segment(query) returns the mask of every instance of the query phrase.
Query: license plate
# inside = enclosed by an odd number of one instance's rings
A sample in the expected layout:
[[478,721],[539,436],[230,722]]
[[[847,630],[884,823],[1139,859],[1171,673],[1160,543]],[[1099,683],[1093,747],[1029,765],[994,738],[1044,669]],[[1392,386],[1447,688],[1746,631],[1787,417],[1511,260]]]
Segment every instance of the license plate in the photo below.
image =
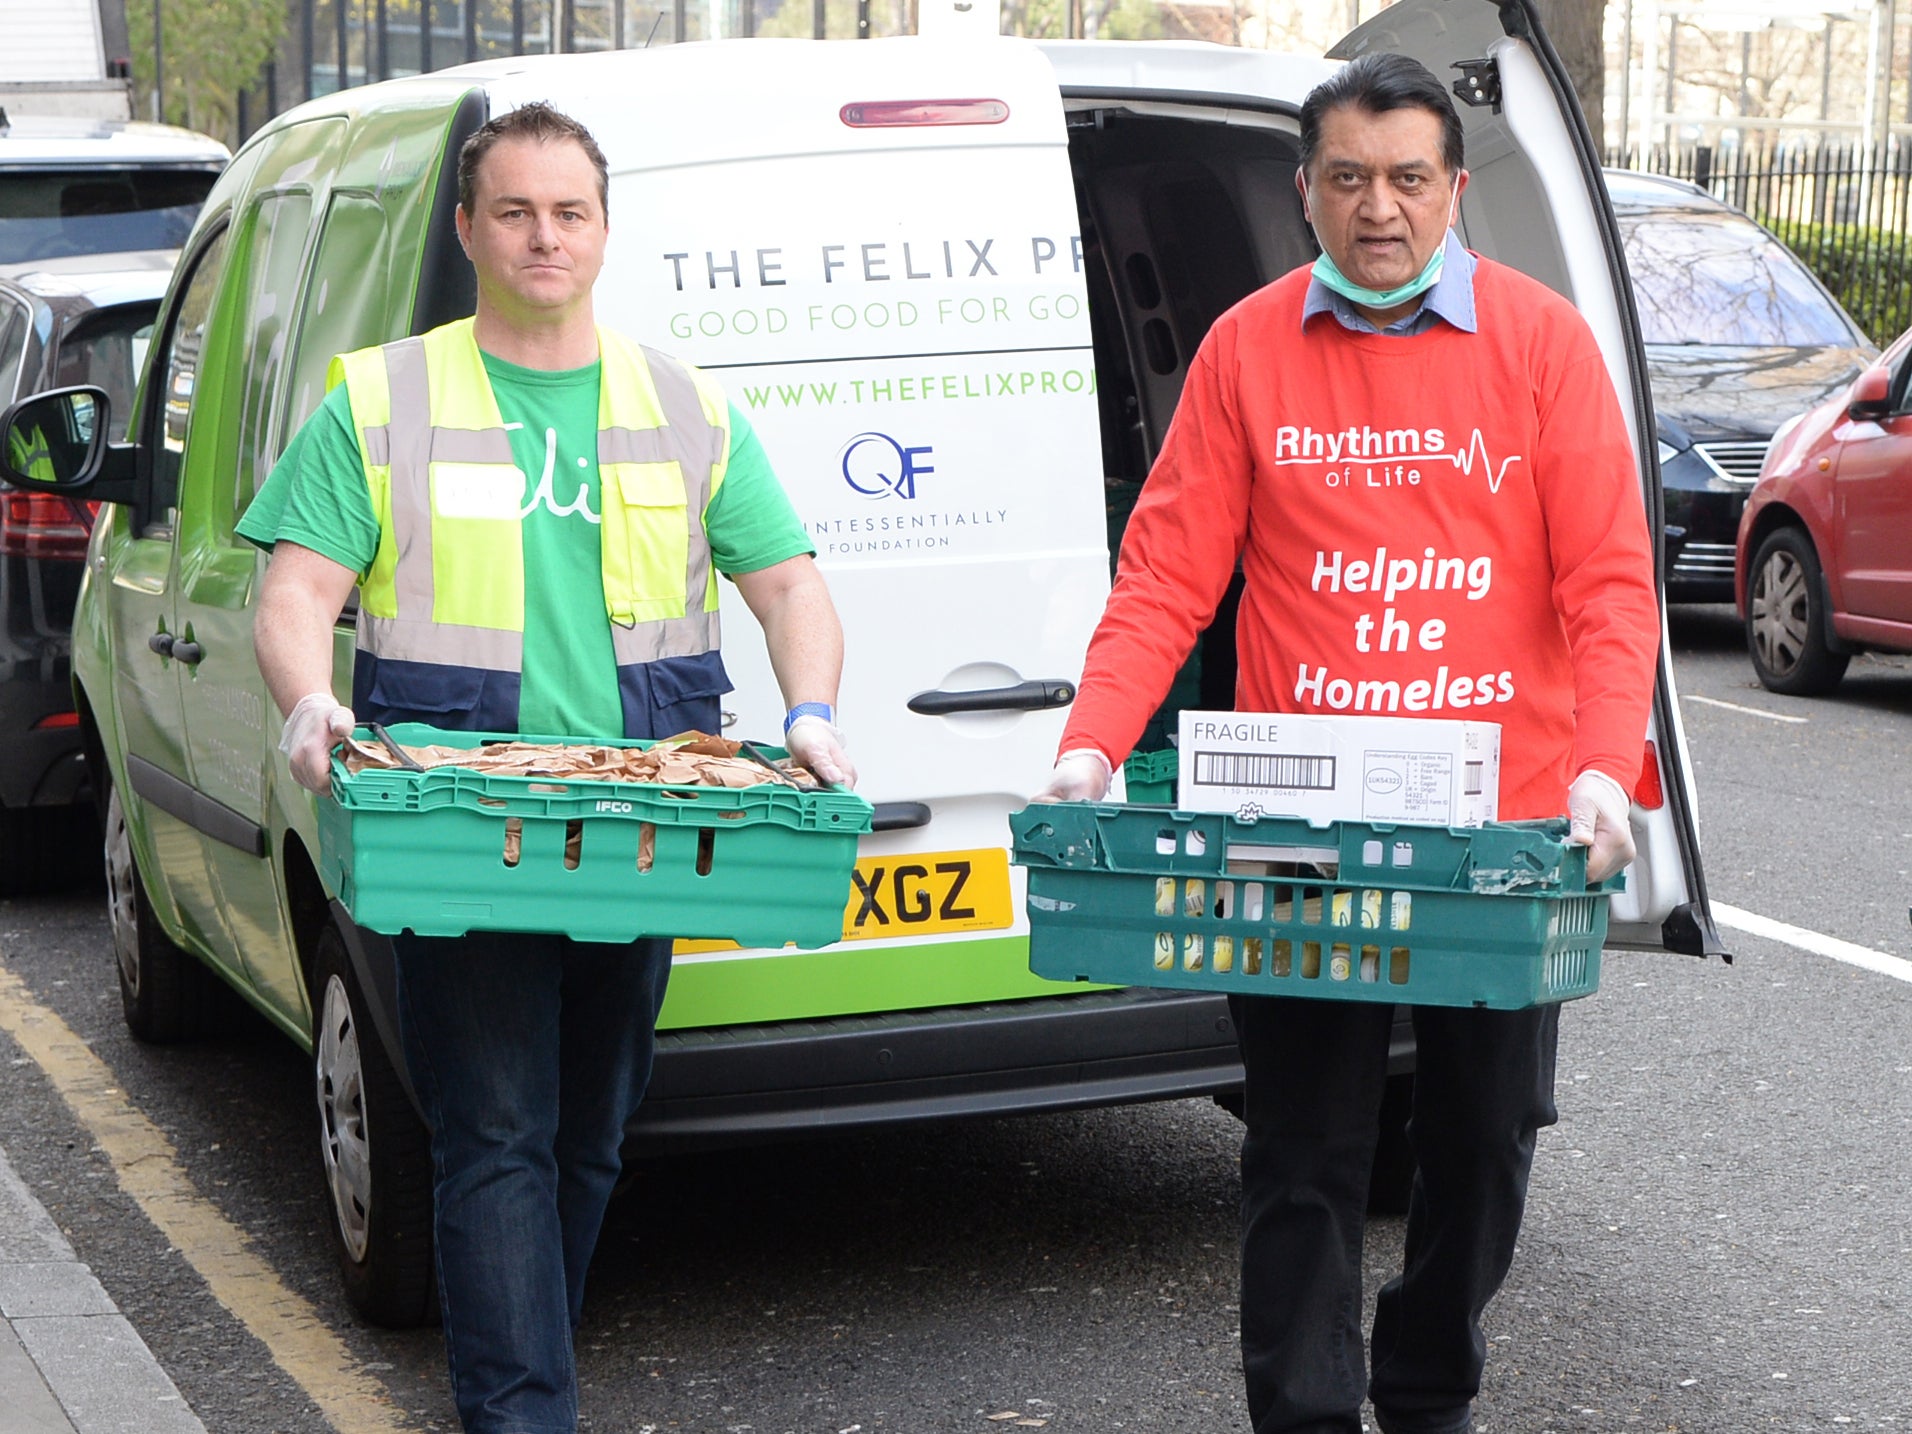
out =
[[[1014,920],[1006,848],[864,858],[856,863],[844,916],[842,939],[846,941],[1009,928]],[[735,941],[680,939],[674,943],[674,955],[683,956],[740,950]]]
[[857,861],[844,917],[844,941],[1008,928],[1014,919],[1006,849],[990,848],[977,850],[870,857]]

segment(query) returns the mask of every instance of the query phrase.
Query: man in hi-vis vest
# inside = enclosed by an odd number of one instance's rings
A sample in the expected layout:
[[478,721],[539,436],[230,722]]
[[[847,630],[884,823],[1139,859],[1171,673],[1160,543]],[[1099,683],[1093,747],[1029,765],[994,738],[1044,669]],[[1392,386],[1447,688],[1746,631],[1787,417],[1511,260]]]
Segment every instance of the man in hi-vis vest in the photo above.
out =
[[[333,361],[329,396],[297,434],[240,524],[241,534],[272,549],[255,622],[260,666],[286,718],[282,747],[299,782],[325,792],[330,748],[359,721],[424,721],[440,727],[583,738],[662,738],[690,728],[718,731],[720,696],[731,689],[719,654],[717,573],[730,577],[761,624],[787,706],[786,747],[826,782],[854,782],[832,712],[842,660],[841,630],[809,541],[746,421],[707,377],[595,324],[592,295],[608,236],[606,160],[586,129],[548,106],[533,103],[490,120],[462,147],[456,228],[478,278],[476,318]],[[597,946],[553,937],[475,933],[462,939],[395,937],[401,1045],[432,1134],[441,1304],[454,1393],[468,1431],[572,1431],[577,1421],[572,1333],[580,1314],[584,1276],[618,1170],[623,1128],[643,1095],[671,956],[668,940]],[[332,627],[355,585],[360,595],[351,710],[332,697]]]

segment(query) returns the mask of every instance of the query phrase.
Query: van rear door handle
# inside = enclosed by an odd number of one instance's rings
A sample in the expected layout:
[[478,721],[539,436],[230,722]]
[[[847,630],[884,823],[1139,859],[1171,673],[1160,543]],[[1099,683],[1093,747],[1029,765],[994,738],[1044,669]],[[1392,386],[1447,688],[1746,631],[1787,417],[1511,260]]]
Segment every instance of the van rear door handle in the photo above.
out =
[[1073,681],[1053,679],[1034,679],[1008,687],[960,691],[931,690],[916,694],[907,701],[908,709],[921,715],[947,715],[959,713],[994,711],[1034,711],[1068,706],[1074,699],[1077,690]]
[[878,832],[919,828],[929,824],[932,814],[928,804],[920,802],[881,802],[873,805],[871,831]]

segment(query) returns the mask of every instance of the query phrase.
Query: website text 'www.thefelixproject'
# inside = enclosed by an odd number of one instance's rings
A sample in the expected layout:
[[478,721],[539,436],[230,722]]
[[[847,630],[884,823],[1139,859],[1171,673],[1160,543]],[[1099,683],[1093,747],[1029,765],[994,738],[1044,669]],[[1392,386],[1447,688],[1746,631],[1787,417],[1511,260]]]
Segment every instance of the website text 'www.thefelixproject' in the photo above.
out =
[[957,401],[1031,397],[1062,394],[1095,394],[1096,378],[1093,368],[1044,368],[961,373],[927,374],[740,386],[747,406],[754,410],[933,401]]

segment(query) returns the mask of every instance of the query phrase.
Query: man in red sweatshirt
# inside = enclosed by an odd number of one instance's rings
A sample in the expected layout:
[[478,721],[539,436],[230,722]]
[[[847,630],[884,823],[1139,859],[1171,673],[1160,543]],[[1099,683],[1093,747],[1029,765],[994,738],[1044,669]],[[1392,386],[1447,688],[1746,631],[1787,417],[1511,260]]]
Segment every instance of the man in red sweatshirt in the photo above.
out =
[[[1466,183],[1459,118],[1440,80],[1410,58],[1371,54],[1348,65],[1310,94],[1301,114],[1301,197],[1323,257],[1253,294],[1218,319],[1192,362],[1175,418],[1126,531],[1114,590],[1092,643],[1056,770],[1038,800],[1099,800],[1240,567],[1238,710],[1487,719],[1502,726],[1502,819],[1568,814],[1597,878],[1632,859],[1628,794],[1638,777],[1659,644],[1659,609],[1636,463],[1600,350],[1574,307],[1533,280],[1464,249],[1450,230]],[[1480,1315],[1510,1268],[1538,1129],[1552,1122],[1558,1005],[1517,1012],[1415,1007],[1418,1066],[1409,1134],[1417,1161],[1403,1270],[1379,1295],[1372,1334],[1373,1376],[1364,1378],[1360,1273],[1367,1182],[1377,1135],[1392,1012],[1385,1004],[1230,996],[1246,1074],[1241,1325],[1248,1398],[1256,1434],[1359,1434],[1364,1393],[1384,1434],[1466,1434],[1485,1361]]]

